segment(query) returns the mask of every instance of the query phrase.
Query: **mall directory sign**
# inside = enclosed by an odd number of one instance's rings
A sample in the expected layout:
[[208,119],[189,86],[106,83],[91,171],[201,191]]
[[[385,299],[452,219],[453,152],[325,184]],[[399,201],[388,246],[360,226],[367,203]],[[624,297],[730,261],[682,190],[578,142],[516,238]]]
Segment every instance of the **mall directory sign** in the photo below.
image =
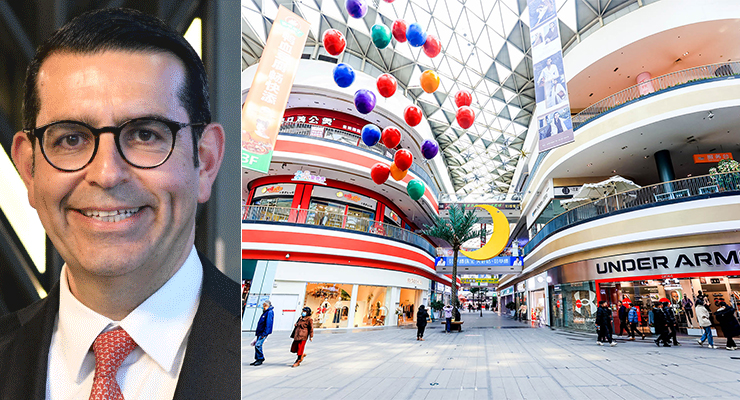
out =
[[284,7],[280,6],[266,42],[257,70],[242,108],[242,127],[241,138],[242,154],[241,159],[242,167],[264,173],[268,172],[281,121],[305,44],[310,24]]
[[574,141],[574,137],[566,81],[564,73],[562,49],[555,0],[528,0],[528,5],[530,21],[530,34],[534,72],[537,119],[537,128],[539,136],[539,152],[545,151]]

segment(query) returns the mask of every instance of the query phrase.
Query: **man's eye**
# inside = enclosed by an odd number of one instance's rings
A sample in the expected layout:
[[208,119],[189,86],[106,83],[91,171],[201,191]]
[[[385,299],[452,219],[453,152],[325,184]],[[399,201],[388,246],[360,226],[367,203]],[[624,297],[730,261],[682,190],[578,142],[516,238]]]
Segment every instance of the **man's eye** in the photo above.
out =
[[143,129],[138,129],[128,133],[126,136],[126,140],[131,144],[149,144],[156,143],[162,140],[162,135],[157,132],[153,130]]
[[71,133],[60,137],[56,142],[55,140],[55,146],[68,149],[73,149],[81,147],[85,144],[86,141],[84,135],[77,133]]

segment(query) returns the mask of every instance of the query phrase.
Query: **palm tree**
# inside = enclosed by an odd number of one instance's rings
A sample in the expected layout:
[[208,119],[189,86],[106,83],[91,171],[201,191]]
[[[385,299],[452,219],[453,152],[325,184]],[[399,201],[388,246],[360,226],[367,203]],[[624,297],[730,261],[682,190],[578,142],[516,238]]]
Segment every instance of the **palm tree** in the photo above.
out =
[[478,218],[476,217],[474,209],[466,210],[465,207],[459,204],[453,204],[449,209],[449,219],[444,219],[438,215],[433,215],[433,225],[426,225],[422,231],[424,235],[441,239],[451,245],[453,250],[452,293],[452,303],[455,308],[459,305],[459,300],[457,296],[457,268],[458,254],[462,245],[469,240],[481,236],[480,229],[474,229],[474,226],[479,223]]

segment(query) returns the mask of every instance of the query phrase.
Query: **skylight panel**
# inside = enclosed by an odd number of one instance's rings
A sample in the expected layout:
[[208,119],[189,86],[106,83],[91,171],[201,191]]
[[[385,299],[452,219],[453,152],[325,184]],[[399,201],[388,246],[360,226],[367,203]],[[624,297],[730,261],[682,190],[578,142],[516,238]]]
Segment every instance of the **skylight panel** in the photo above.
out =
[[250,10],[246,10],[242,9],[242,14],[246,19],[248,24],[252,27],[252,30],[259,36],[260,42],[262,44],[266,43],[266,36],[265,29],[262,16],[260,13]]

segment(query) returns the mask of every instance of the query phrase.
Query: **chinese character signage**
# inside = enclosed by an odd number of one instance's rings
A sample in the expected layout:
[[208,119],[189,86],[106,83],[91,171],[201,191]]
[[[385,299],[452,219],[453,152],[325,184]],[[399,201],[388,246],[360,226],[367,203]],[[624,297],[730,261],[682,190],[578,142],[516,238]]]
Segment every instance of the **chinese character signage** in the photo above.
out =
[[264,173],[268,171],[282,116],[285,109],[305,43],[310,24],[281,5],[274,21],[242,110],[242,167]]
[[709,154],[694,154],[693,156],[695,164],[702,163],[717,163],[724,159],[733,159],[732,153],[711,153]]
[[[505,266],[514,266],[517,259],[517,257],[511,257],[507,256],[503,257],[496,257],[486,260],[479,260],[471,259],[462,255],[458,255],[458,267],[482,267]],[[443,257],[436,257],[435,262],[435,266],[453,266],[453,256],[445,256]]]
[[545,151],[574,141],[574,137],[567,89],[563,66],[562,47],[559,30],[555,0],[528,0],[530,23],[530,33],[534,74],[535,92],[537,116],[537,126],[539,137],[539,152]]

